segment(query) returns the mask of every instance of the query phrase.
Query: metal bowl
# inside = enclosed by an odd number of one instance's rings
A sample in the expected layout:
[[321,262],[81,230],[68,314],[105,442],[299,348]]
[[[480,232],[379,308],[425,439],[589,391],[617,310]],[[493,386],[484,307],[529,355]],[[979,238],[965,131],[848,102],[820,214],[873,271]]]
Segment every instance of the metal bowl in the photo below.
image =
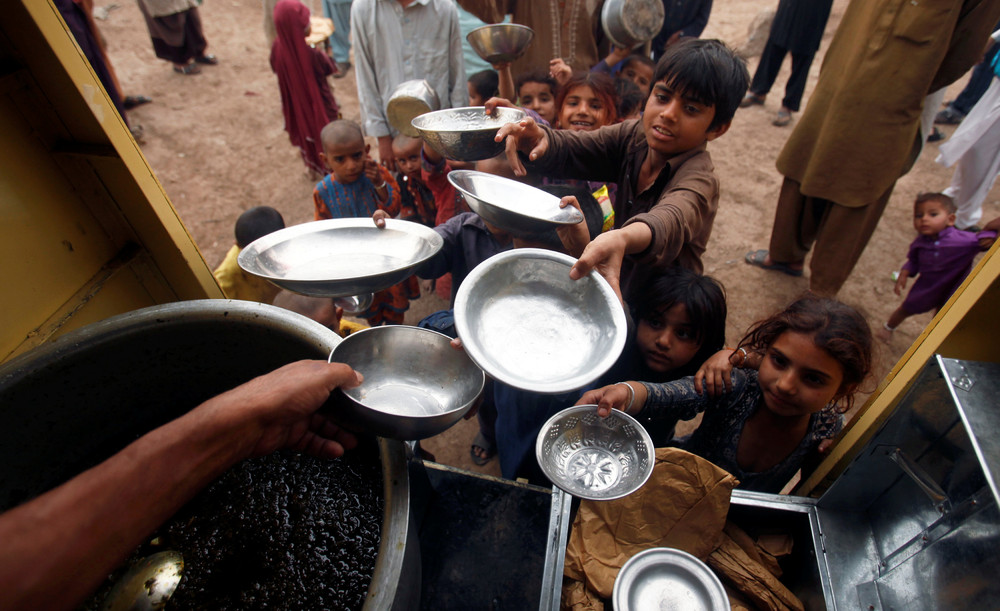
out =
[[347,399],[333,416],[351,428],[364,430],[385,437],[404,440],[422,439],[444,432],[468,412],[482,391],[485,381],[484,373],[462,351],[451,348],[450,337],[432,330],[408,326],[394,325],[366,329],[353,333],[334,348],[330,355],[330,362],[344,362],[364,375],[364,382],[358,387],[340,390]]
[[476,28],[470,31],[466,37],[468,42],[479,56],[490,64],[494,64],[502,62],[511,62],[522,56],[534,38],[534,32],[531,28],[522,25],[505,23],[488,25]]
[[648,609],[679,609],[703,611],[729,611],[730,605],[725,590],[720,580],[706,564],[694,556],[681,550],[670,548],[651,548],[638,553],[630,558],[621,569],[614,583],[612,599],[615,611],[638,611]]
[[539,189],[514,180],[482,172],[466,170],[454,170],[448,174],[448,180],[465,198],[471,209],[489,223],[515,234],[536,233],[555,228],[559,225],[575,224],[584,221],[584,214],[573,206],[559,207],[560,198]]
[[570,279],[569,272],[576,259],[570,256],[542,249],[522,248],[495,255],[475,267],[462,283],[456,295],[454,310],[456,329],[469,356],[492,377],[513,387],[541,393],[559,393],[580,388],[596,379],[613,365],[625,346],[626,322],[623,307],[608,283],[595,271],[576,281]]
[[412,126],[412,120],[418,116],[441,109],[439,97],[429,82],[424,79],[416,79],[402,82],[395,88],[386,104],[386,112],[387,120],[394,129],[410,137],[419,137],[419,132]]
[[296,293],[317,297],[350,297],[383,290],[407,278],[415,267],[435,255],[443,247],[443,240],[434,230],[418,223],[389,219],[384,229],[378,229],[370,218],[348,218],[309,222],[283,229],[260,238],[243,249],[238,256],[238,263],[243,270],[263,278],[280,287]]
[[593,500],[609,500],[623,497],[637,490],[648,480],[654,466],[654,450],[652,440],[642,425],[630,416],[618,410],[613,410],[607,418],[599,417],[596,405],[582,405],[564,409],[556,414],[543,425],[536,440],[536,458],[545,475],[559,488],[577,497]]
[[501,126],[507,123],[521,121],[526,115],[523,110],[506,107],[496,107],[494,115],[487,115],[483,107],[463,107],[436,111],[421,115],[412,120],[412,125],[419,133],[421,138],[440,154],[449,159],[464,161],[476,161],[495,157],[504,151],[505,144],[494,140]]
[[662,0],[607,0],[602,8],[601,17],[603,30],[613,45],[624,48],[632,48],[651,40],[656,37],[663,25],[665,17],[664,6]]

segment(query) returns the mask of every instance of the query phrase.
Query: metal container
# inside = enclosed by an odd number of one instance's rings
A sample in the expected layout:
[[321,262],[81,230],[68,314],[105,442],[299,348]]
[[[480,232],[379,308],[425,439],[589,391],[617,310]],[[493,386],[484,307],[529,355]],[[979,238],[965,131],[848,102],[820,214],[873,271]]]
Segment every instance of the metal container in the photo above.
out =
[[532,233],[538,233],[557,228],[561,225],[575,224],[585,221],[584,213],[572,206],[559,208],[560,198],[524,183],[488,173],[470,170],[452,170],[447,176],[450,183],[461,192],[470,208],[486,221],[519,237]]
[[493,115],[487,115],[484,107],[463,107],[437,111],[417,117],[412,122],[420,137],[436,151],[446,158],[461,161],[475,161],[493,158],[504,151],[505,143],[494,141],[498,131],[504,124],[522,120],[526,115],[522,109],[503,107],[497,107]]
[[[287,363],[304,358],[324,359],[341,339],[324,326],[292,312],[264,304],[229,300],[201,300],[161,305],[130,312],[84,327],[12,360],[0,368],[0,510],[11,508],[61,483],[114,454],[141,435],[177,417],[210,397]],[[410,495],[404,445],[380,438],[385,507],[379,553],[365,609],[409,608],[419,595],[419,548],[410,520]]]
[[607,0],[602,7],[601,18],[603,30],[614,46],[630,49],[653,39],[662,28],[665,16],[664,6],[661,0]]
[[612,597],[615,611],[638,611],[668,609],[682,611],[729,611],[730,605],[725,589],[717,576],[706,564],[691,554],[678,549],[660,547],[648,549],[633,555],[622,567],[615,580]]
[[484,60],[491,64],[495,64],[503,62],[511,62],[522,56],[534,38],[534,31],[529,27],[522,25],[510,23],[489,24],[473,29],[467,34],[466,38],[473,50]]
[[536,439],[536,458],[544,474],[558,487],[576,497],[593,500],[609,500],[621,498],[639,489],[650,478],[655,460],[653,443],[646,429],[632,417],[619,410],[614,410],[606,417],[599,417],[596,405],[580,405],[562,410],[552,416],[541,428]]
[[334,410],[334,416],[350,428],[363,430],[387,437],[404,440],[418,440],[438,434],[451,427],[469,411],[483,390],[486,375],[463,352],[450,347],[450,337],[432,330],[404,325],[392,325],[365,329],[352,334],[333,349],[329,360],[348,364],[365,376],[360,386],[337,391],[348,399]]
[[911,388],[863,450],[819,499],[749,492],[733,491],[729,518],[749,530],[779,527],[792,532],[797,543],[783,581],[803,602],[806,609],[928,610],[933,609],[995,609],[1000,607],[1000,583],[995,576],[995,567],[1000,557],[1000,490],[996,476],[1000,471],[1000,412],[996,409],[1000,388],[1000,365],[947,359],[939,356],[927,364]]
[[441,106],[439,97],[429,82],[423,79],[416,79],[402,82],[395,88],[386,104],[386,112],[387,120],[394,129],[403,134],[413,137],[421,137],[418,131],[412,124],[412,120],[420,115],[439,110]]
[[622,304],[606,280],[594,271],[578,280],[570,279],[569,272],[576,259],[564,254],[535,248],[520,248],[495,255],[478,265],[463,282],[456,295],[454,310],[456,329],[469,356],[491,377],[518,389],[553,394],[578,389],[595,380],[612,366],[625,347],[626,321]]
[[415,267],[434,256],[443,246],[443,240],[436,231],[419,223],[387,218],[385,228],[378,228],[370,218],[339,218],[304,223],[282,229],[257,239],[239,252],[238,263],[242,269],[289,291],[315,297],[346,297],[359,296],[385,289],[406,279]]

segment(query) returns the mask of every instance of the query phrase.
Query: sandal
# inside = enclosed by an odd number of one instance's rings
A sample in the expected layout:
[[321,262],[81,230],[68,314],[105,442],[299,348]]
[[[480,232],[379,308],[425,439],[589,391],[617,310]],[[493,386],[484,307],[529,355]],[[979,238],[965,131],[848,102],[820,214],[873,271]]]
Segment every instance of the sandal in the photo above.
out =
[[791,111],[784,108],[781,108],[778,112],[775,118],[772,123],[775,126],[785,126],[790,123],[792,118]]
[[175,65],[173,66],[173,70],[178,73],[182,74],[187,75],[199,74],[201,71],[200,67],[194,63],[190,63],[183,66]]
[[741,101],[739,105],[740,108],[746,108],[755,105],[764,105],[766,97],[749,92],[745,96]]
[[127,95],[123,101],[123,105],[126,110],[145,104],[150,103],[154,100],[144,95]]
[[[489,442],[480,431],[475,438],[470,448],[470,456],[474,463],[479,466],[485,466],[496,454],[496,449],[495,444]],[[483,451],[484,456],[481,456],[476,452],[477,448]]]
[[210,54],[208,55],[203,55],[195,57],[194,61],[201,64],[210,65],[216,65],[220,62],[214,54]]
[[803,275],[803,270],[793,268],[790,264],[784,263],[773,262],[769,264],[765,263],[768,256],[768,251],[764,249],[759,250],[746,253],[745,258],[745,263],[767,270],[778,271],[794,277],[798,277]]

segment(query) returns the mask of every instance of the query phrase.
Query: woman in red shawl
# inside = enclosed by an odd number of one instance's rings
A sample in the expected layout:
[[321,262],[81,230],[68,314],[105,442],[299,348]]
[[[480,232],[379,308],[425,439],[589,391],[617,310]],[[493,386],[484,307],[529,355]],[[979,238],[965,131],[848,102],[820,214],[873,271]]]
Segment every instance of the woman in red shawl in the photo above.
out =
[[323,151],[319,133],[327,123],[340,118],[340,112],[327,78],[337,70],[333,61],[321,51],[311,48],[304,40],[310,29],[310,13],[308,8],[297,0],[281,0],[275,5],[274,16],[276,35],[271,51],[270,64],[278,79],[286,130],[293,145],[299,148],[306,166],[321,177],[328,173],[318,156]]

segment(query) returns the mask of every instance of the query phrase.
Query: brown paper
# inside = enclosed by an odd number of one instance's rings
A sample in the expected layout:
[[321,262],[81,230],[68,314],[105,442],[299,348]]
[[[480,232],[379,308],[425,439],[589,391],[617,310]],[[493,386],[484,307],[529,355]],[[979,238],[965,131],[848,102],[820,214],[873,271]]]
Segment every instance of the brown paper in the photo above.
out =
[[732,585],[759,609],[774,611],[803,611],[802,602],[761,564],[753,560],[735,540],[725,534],[719,546],[708,558],[707,562],[725,583]]
[[[639,551],[655,547],[670,547],[686,551],[703,560],[719,545],[728,510],[731,490],[739,483],[730,474],[704,459],[675,448],[656,449],[656,460],[650,480],[637,491],[624,498],[612,501],[582,501],[567,544],[563,609],[600,609],[592,603],[596,597],[611,598],[615,579],[622,565]],[[573,585],[574,581],[583,583],[583,588]]]

